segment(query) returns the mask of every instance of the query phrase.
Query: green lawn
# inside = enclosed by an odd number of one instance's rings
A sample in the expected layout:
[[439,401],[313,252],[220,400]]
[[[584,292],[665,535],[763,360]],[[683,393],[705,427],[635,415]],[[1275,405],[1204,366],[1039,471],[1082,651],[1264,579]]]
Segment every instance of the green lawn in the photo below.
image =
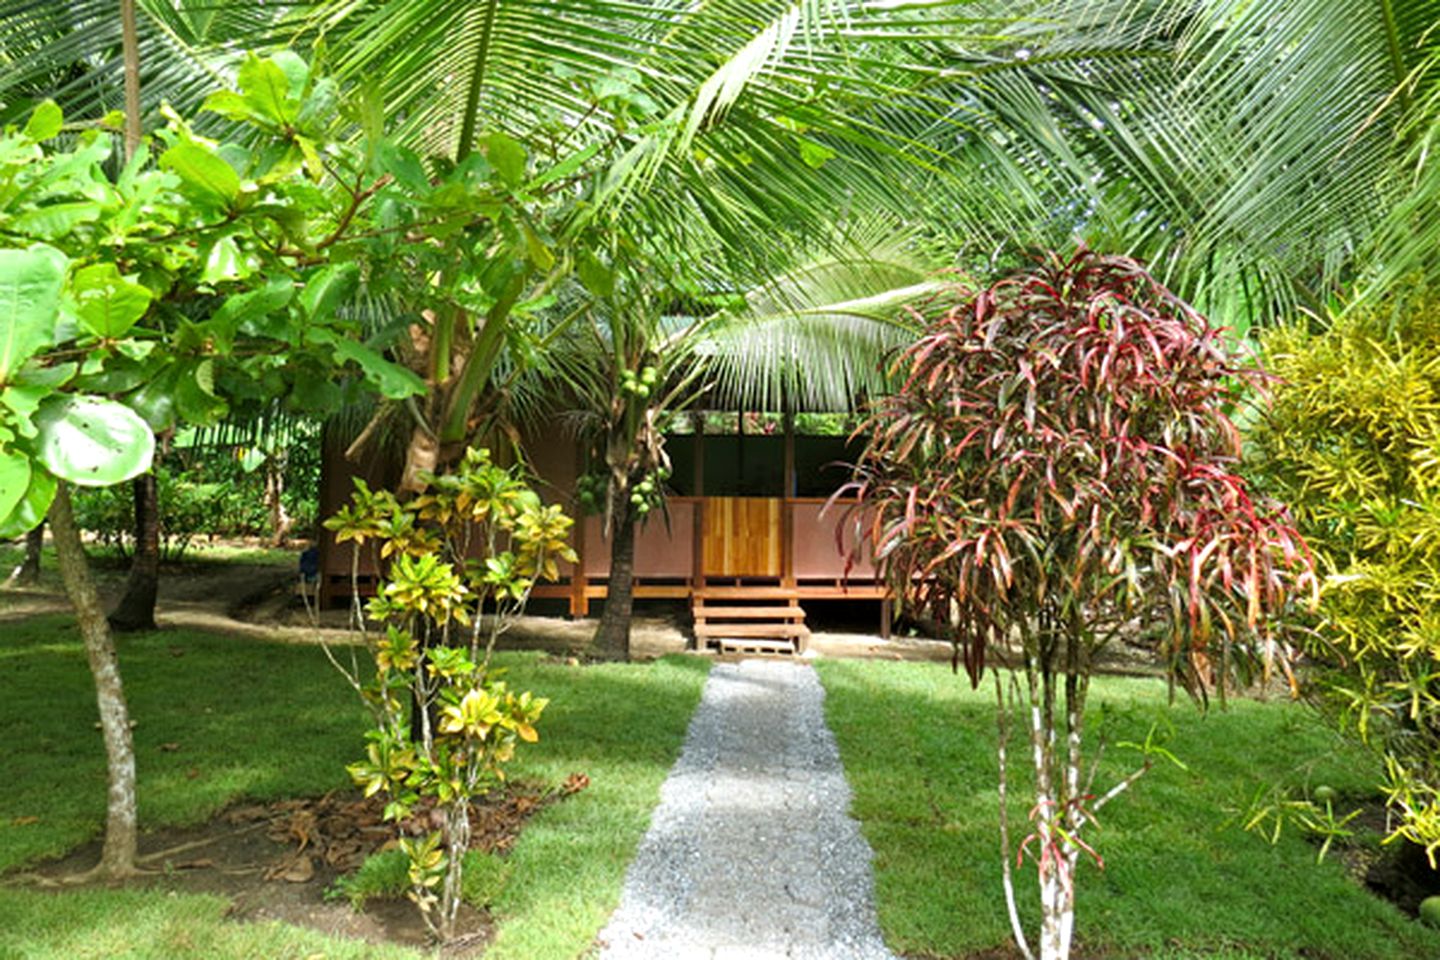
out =
[[[652,664],[575,668],[544,662],[536,655],[502,656],[513,683],[553,698],[542,722],[540,744],[524,752],[512,770],[517,777],[557,782],[574,770],[590,775],[592,787],[538,815],[513,849],[513,875],[496,907],[502,921],[493,957],[572,957],[584,950],[617,902],[625,869],[681,742],[707,671],[705,662],[681,657]],[[347,783],[343,765],[360,754],[363,717],[350,691],[315,648],[268,644],[197,632],[166,631],[120,639],[122,667],[136,728],[142,827],[199,822],[236,800],[319,794]],[[59,854],[95,836],[102,821],[105,785],[102,747],[81,642],[71,621],[55,617],[4,624],[0,631],[0,725],[8,737],[7,789],[0,792],[0,871]],[[259,931],[224,921],[221,900],[142,891],[91,891],[58,895],[0,887],[0,958],[98,957],[169,958],[407,956],[411,954],[331,941],[289,927]]]
[[[1413,960],[1440,957],[1440,937],[1347,880],[1338,857],[1316,866],[1315,847],[1290,830],[1277,846],[1227,823],[1266,780],[1301,787],[1329,783],[1345,797],[1371,793],[1376,768],[1372,759],[1339,742],[1301,705],[1244,701],[1203,715],[1185,701],[1169,707],[1162,683],[1109,678],[1096,683],[1092,720],[1103,702],[1111,709],[1112,741],[1141,740],[1154,721],[1174,724],[1171,748],[1190,769],[1157,766],[1104,812],[1104,830],[1090,836],[1106,860],[1105,870],[1083,866],[1078,877],[1077,937],[1082,946],[1119,957],[1345,960]],[[993,687],[987,681],[978,692],[941,664],[825,661],[817,665],[827,690],[827,713],[855,793],[854,810],[875,853],[880,921],[891,948],[919,957],[964,957],[1004,948],[1011,939],[999,879]],[[1134,756],[1112,747],[1097,788],[1114,781]],[[1020,896],[1031,930],[1035,922],[1033,865],[1027,860]],[[1023,837],[1027,804],[1012,784],[1012,822]],[[1018,780],[1026,758],[1018,743],[1010,756]]]

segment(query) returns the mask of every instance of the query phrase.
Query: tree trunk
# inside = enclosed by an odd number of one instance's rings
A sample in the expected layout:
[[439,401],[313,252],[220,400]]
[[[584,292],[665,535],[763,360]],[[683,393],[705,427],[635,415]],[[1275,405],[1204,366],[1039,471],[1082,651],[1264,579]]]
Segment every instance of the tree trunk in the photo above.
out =
[[73,517],[68,484],[60,482],[49,515],[56,554],[66,591],[74,608],[95,685],[100,722],[107,755],[108,787],[106,827],[101,859],[94,871],[102,877],[121,877],[136,874],[137,814],[135,757],[128,714],[116,654],[108,624],[102,610]]
[[159,513],[157,484],[153,472],[147,472],[132,480],[135,522],[135,548],[124,594],[109,618],[110,624],[117,631],[126,632],[156,629],[154,616],[158,587],[160,552]]
[[271,547],[281,547],[286,542],[292,521],[285,509],[283,500],[284,482],[284,463],[273,454],[265,461],[264,494],[269,518],[271,534],[270,543]]
[[38,583],[40,575],[41,550],[43,546],[44,526],[43,522],[26,534],[25,551],[21,564],[14,568],[6,581],[7,586],[11,584],[32,585]]
[[134,0],[120,0],[123,69],[123,83],[125,114],[124,134],[125,156],[128,161],[139,147],[142,135],[139,74],[140,68],[137,24]]
[[633,598],[635,539],[635,514],[626,491],[620,496],[612,533],[610,570],[605,604],[601,620],[591,644],[591,650],[597,657],[608,660],[628,661],[630,656],[630,634]]

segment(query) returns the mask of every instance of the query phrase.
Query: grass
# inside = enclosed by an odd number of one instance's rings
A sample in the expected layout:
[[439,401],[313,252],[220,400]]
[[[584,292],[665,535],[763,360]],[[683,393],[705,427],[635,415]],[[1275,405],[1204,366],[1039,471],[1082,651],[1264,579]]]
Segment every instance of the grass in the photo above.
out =
[[[495,906],[501,922],[493,957],[572,957],[584,950],[617,902],[623,874],[679,747],[708,668],[684,657],[658,663],[577,668],[544,662],[536,655],[507,655],[511,683],[553,698],[540,726],[541,739],[511,768],[517,777],[557,783],[574,770],[589,775],[592,787],[536,816],[510,856],[510,877]],[[271,644],[176,629],[121,639],[122,672],[135,722],[141,829],[201,822],[233,802],[319,794],[348,783],[343,767],[360,753],[363,716],[350,691],[315,648]],[[8,736],[6,791],[0,791],[0,870],[19,868],[43,858],[57,856],[98,835],[103,816],[105,772],[94,701],[79,635],[69,618],[39,617],[0,628],[0,727]],[[400,957],[414,954],[329,940],[292,928],[239,926],[224,920],[222,900],[138,890],[92,890],[59,894],[0,887],[0,959],[78,957]]]
[[[1077,880],[1077,939],[1085,948],[1119,957],[1246,960],[1402,960],[1440,956],[1440,937],[1349,881],[1337,856],[1317,866],[1315,847],[1290,829],[1275,846],[1233,823],[1263,785],[1276,783],[1302,790],[1329,783],[1344,798],[1370,795],[1376,774],[1374,760],[1342,743],[1301,705],[1244,701],[1203,714],[1184,701],[1170,707],[1163,684],[1146,680],[1106,679],[1096,681],[1091,719],[1098,724],[1103,703],[1112,743],[1142,740],[1153,723],[1174,731],[1167,745],[1189,769],[1159,764],[1105,811],[1103,830],[1089,836],[1105,858],[1104,870],[1082,865]],[[1011,938],[1000,884],[993,690],[987,681],[978,692],[941,664],[822,661],[817,665],[827,690],[827,710],[854,792],[853,810],[875,852],[878,911],[887,942],[895,950],[921,957],[963,957],[1006,948]],[[1012,831],[1026,834],[1025,754],[1012,749]],[[1034,867],[1028,860],[1017,883],[1028,929],[1036,929]],[[1096,787],[1112,783],[1130,769],[1136,755],[1111,747]]]

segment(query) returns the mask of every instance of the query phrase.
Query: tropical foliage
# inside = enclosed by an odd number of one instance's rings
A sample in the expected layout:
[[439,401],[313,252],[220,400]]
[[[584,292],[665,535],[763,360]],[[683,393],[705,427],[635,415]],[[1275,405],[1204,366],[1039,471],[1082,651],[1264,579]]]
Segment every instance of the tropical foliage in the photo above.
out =
[[489,664],[496,639],[512,614],[521,609],[536,579],[557,577],[557,561],[576,559],[566,542],[571,521],[555,506],[545,507],[517,474],[491,462],[488,451],[470,449],[452,474],[426,477],[425,492],[403,505],[388,491],[371,492],[360,480],[351,505],[326,522],[340,543],[353,541],[357,565],[360,547],[373,540],[374,561],[391,557],[385,578],[367,608],[368,620],[385,626],[384,636],[364,632],[374,674],[330,656],[369,708],[375,725],[367,733],[366,758],[347,768],[367,796],[386,793],[385,818],[399,824],[397,841],[409,861],[410,898],[417,904],[432,935],[442,941],[453,939],[463,888],[462,864],[470,842],[470,804],[500,782],[519,742],[537,741],[535,726],[548,700],[511,691]]
[[[1010,688],[997,674],[1004,868],[1010,869],[1005,803],[1005,729],[1016,700],[1024,703],[1035,775],[1032,833],[1019,847],[1038,863],[1042,905],[1041,958],[1068,957],[1073,929],[1076,866],[1082,855],[1100,859],[1082,831],[1165,750],[1147,738],[1142,768],[1093,795],[1094,762],[1082,752],[1086,699],[1097,653],[1119,637],[1155,649],[1175,679],[1200,698],[1252,662],[1284,665],[1284,650],[1268,622],[1313,576],[1303,542],[1274,504],[1253,497],[1238,474],[1239,436],[1227,413],[1235,398],[1233,384],[1257,379],[1216,329],[1131,261],[1082,251],[1067,259],[1056,257],[985,289],[957,285],[928,307],[926,332],[895,363],[903,385],[878,403],[860,433],[868,439],[854,483],[840,493],[858,495],[862,528],[894,590],[952,639],[973,683],[979,683],[990,654],[1012,668]],[[1017,945],[1030,954],[1011,896]]]
[[1389,799],[1399,815],[1396,831],[1434,854],[1440,847],[1440,695],[1435,687],[1440,653],[1436,645],[1435,605],[1440,592],[1440,492],[1435,479],[1440,436],[1434,409],[1440,393],[1440,310],[1432,296],[1401,303],[1381,303],[1340,316],[1319,332],[1297,325],[1276,329],[1263,340],[1269,364],[1276,377],[1273,408],[1252,432],[1259,478],[1290,505],[1325,574],[1319,618],[1308,648],[1322,666],[1318,690],[1343,726],[1373,744],[1385,757]]

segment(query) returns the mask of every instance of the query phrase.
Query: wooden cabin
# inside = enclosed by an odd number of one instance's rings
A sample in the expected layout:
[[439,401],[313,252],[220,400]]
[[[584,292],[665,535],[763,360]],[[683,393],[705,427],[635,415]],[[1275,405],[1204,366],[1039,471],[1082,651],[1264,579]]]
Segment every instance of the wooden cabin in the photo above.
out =
[[[634,594],[636,601],[663,599],[689,603],[698,647],[803,651],[808,634],[805,607],[820,601],[862,601],[879,610],[878,632],[889,637],[890,597],[867,556],[846,571],[846,553],[853,542],[842,504],[821,515],[828,498],[849,476],[845,464],[855,457],[837,416],[705,412],[691,415],[665,442],[673,467],[665,517],[654,512],[636,533]],[[593,601],[606,598],[610,553],[599,516],[580,517],[573,498],[577,479],[586,467],[574,444],[530,439],[528,456],[546,501],[562,503],[577,520],[572,540],[580,561],[564,566],[560,581],[537,584],[531,597],[564,601],[570,617],[590,616]],[[374,463],[367,469],[326,469],[320,504],[322,516],[330,516],[348,497],[357,472],[373,485],[394,484],[398,467]],[[321,544],[321,600],[332,605],[350,596],[350,548],[337,548],[327,533]],[[326,468],[346,463],[335,449],[325,457]],[[361,583],[373,583],[373,571],[366,570]]]

